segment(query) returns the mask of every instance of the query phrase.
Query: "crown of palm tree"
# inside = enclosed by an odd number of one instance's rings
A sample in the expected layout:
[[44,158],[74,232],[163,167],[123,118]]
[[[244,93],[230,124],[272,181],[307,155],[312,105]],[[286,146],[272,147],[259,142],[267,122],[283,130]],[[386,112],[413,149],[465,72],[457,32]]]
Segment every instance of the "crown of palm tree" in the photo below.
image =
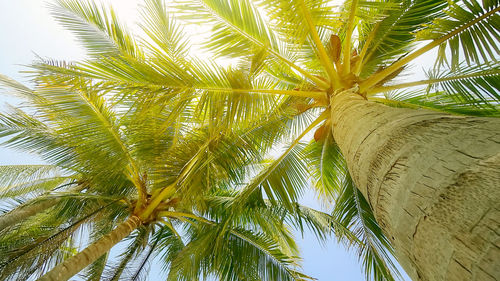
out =
[[[336,7],[332,1],[308,0],[181,0],[167,6],[162,0],[145,0],[140,35],[133,36],[118,21],[113,10],[88,2],[61,0],[52,8],[55,18],[74,33],[88,52],[88,58],[79,62],[61,62],[41,59],[32,66],[33,90],[0,75],[0,83],[24,101],[23,109],[13,108],[0,115],[0,135],[8,146],[40,154],[49,165],[2,167],[0,199],[12,204],[0,218],[1,279],[23,279],[44,274],[54,267],[44,278],[66,266],[81,256],[75,252],[77,243],[87,235],[89,242],[101,243],[107,234],[127,223],[131,225],[128,250],[121,254],[119,262],[109,261],[105,249],[86,270],[86,279],[138,279],[145,271],[149,259],[160,254],[170,280],[196,280],[214,276],[222,280],[300,280],[310,278],[298,271],[298,252],[289,229],[310,226],[321,240],[333,231],[338,239],[357,249],[368,280],[392,280],[399,276],[392,259],[393,249],[375,219],[370,206],[351,179],[344,159],[331,134],[330,99],[345,92],[355,92],[367,99],[398,107],[423,108],[468,115],[499,116],[500,67],[498,61],[499,1],[435,1],[423,0],[389,1],[348,1]],[[394,83],[416,58],[434,47],[439,48],[436,64],[426,80]],[[230,58],[233,64],[224,68],[214,60],[197,58],[190,50],[192,42],[180,23],[208,27],[211,32],[207,41],[200,44],[210,57]],[[331,215],[298,205],[297,201],[310,180],[321,197],[335,204]],[[279,156],[268,160],[269,153],[278,147],[285,147]],[[300,141],[314,131],[314,139],[306,145]]]

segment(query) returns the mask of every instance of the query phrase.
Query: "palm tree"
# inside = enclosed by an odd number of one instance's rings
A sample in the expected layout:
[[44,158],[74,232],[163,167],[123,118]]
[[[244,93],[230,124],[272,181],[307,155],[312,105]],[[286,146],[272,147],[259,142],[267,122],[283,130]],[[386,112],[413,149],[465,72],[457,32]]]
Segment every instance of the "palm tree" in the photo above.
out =
[[[271,204],[262,198],[236,205],[237,190],[248,170],[264,161],[260,143],[268,142],[262,136],[270,126],[282,123],[288,114],[277,108],[277,117],[254,120],[249,127],[234,125],[231,131],[221,135],[219,129],[209,127],[192,116],[192,105],[176,98],[134,96],[125,98],[121,93],[101,92],[87,81],[76,79],[70,83],[46,76],[37,76],[35,89],[28,88],[5,77],[1,77],[3,83],[24,100],[23,109],[15,108],[0,115],[1,137],[7,137],[5,144],[18,149],[38,153],[51,165],[0,166],[0,202],[13,206],[0,218],[0,280],[25,280],[33,276],[43,280],[66,280],[86,267],[85,277],[90,280],[136,280],[147,272],[148,261],[158,255],[169,273],[168,280],[193,280],[211,275],[222,280],[305,280],[310,278],[297,271],[299,264],[298,251],[290,230],[292,226],[306,225],[315,230],[322,239],[333,229],[351,241],[358,243],[353,234],[327,214],[296,204],[289,206]],[[119,261],[109,260],[109,249],[126,238],[129,244],[118,257]],[[77,245],[87,239],[89,245],[79,253]],[[270,172],[265,179],[274,180],[278,174]],[[285,170],[290,164],[285,161],[278,166]]]
[[[282,209],[297,217],[296,201],[304,188],[308,165],[318,192],[327,200],[336,203],[328,224],[334,226],[337,236],[354,244],[359,249],[367,275],[377,280],[392,279],[396,273],[390,257],[393,247],[398,260],[413,280],[494,280],[499,278],[498,215],[500,162],[499,121],[499,103],[500,67],[498,63],[499,1],[444,1],[416,0],[394,1],[348,1],[337,7],[331,1],[313,0],[180,0],[171,5],[169,13],[163,1],[146,1],[139,39],[126,32],[111,10],[78,1],[61,1],[53,13],[60,22],[75,33],[89,52],[89,58],[79,64],[42,60],[33,66],[38,88],[34,93],[7,79],[2,82],[40,104],[40,113],[49,105],[62,112],[73,109],[71,95],[57,93],[67,88],[97,99],[86,112],[75,109],[83,120],[73,120],[75,113],[63,114],[64,140],[40,137],[43,123],[29,119],[30,115],[18,113],[15,118],[4,118],[2,135],[16,134],[11,140],[12,145],[47,150],[46,157],[65,169],[78,166],[79,195],[90,184],[99,190],[99,196],[132,195],[128,224],[117,227],[124,235],[135,226],[159,219],[166,211],[157,211],[182,188],[182,201],[201,214],[212,188],[227,190],[229,185],[238,190],[228,199],[235,213],[259,201],[261,207]],[[221,67],[213,61],[196,59],[189,51],[190,42],[178,22],[211,28],[211,35],[203,45],[210,56],[231,58],[235,63],[228,67]],[[411,66],[423,53],[438,48],[436,64],[425,80],[400,82]],[[89,137],[81,137],[82,122],[102,111],[93,120],[106,138],[88,143]],[[272,162],[262,162],[264,156],[271,148],[285,144],[286,150]],[[171,175],[150,173],[153,162],[166,164]],[[219,146],[227,147],[231,153],[207,157],[205,153]],[[299,141],[314,130],[314,141],[305,146]],[[40,213],[29,205],[14,211],[18,213]],[[76,164],[72,149],[85,154],[82,163]],[[109,179],[130,184],[98,186]],[[182,155],[171,156],[172,148],[182,146]],[[172,135],[171,145],[161,140],[167,131]],[[196,142],[201,131],[205,134],[204,142]],[[215,266],[221,272],[229,272],[229,267]],[[163,184],[149,184],[153,177]],[[209,180],[198,169],[206,169]],[[81,177],[83,171],[92,176]]]

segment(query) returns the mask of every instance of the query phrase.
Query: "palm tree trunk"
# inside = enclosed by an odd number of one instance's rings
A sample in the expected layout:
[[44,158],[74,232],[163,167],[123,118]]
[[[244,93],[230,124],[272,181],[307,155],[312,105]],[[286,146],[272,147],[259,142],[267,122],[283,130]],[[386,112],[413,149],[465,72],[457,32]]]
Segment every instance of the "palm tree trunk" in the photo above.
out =
[[121,224],[108,234],[104,236],[94,243],[89,246],[81,252],[58,265],[39,279],[39,281],[58,281],[67,280],[90,264],[97,260],[101,256],[107,252],[116,244],[122,240],[127,236],[142,223],[139,217],[133,216]]
[[395,247],[398,260],[413,280],[500,280],[500,119],[449,115],[432,111],[395,108],[367,101],[357,94],[336,95],[331,102],[332,121],[334,137],[346,159],[353,180],[371,205],[377,220]]
[[22,221],[30,217],[46,210],[51,207],[55,206],[60,200],[58,199],[54,199],[52,200],[46,200],[39,202],[35,202],[31,204],[17,208],[1,216],[0,217],[0,231],[1,231],[10,226],[14,224]]

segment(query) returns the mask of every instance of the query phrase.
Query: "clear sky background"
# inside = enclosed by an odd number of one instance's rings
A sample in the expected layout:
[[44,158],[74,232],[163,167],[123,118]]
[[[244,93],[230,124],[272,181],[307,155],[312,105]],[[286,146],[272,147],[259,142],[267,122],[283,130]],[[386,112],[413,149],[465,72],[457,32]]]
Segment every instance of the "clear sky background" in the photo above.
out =
[[[35,54],[45,58],[76,60],[84,57],[84,51],[69,32],[61,28],[51,17],[47,8],[47,4],[51,0],[0,0],[0,73],[23,82],[27,81],[26,75],[18,72],[28,69],[22,65],[27,65],[35,59]],[[321,246],[312,233],[306,233],[303,238],[298,233],[297,238],[304,259],[303,266],[303,272],[322,281],[354,281],[365,280],[354,251],[348,251],[341,245],[336,244],[333,240],[328,241],[325,245]],[[138,19],[137,4],[141,0],[106,0],[116,9],[118,16],[130,26]],[[13,164],[32,164],[43,163],[36,155],[28,155],[0,147],[0,165]],[[303,199],[304,203],[310,206],[318,206],[314,194],[308,194]],[[159,278],[159,268],[153,264],[149,280],[164,280]],[[0,92],[0,111],[6,102],[15,103],[16,101],[7,97]],[[413,81],[421,78],[422,74],[416,74],[411,77]],[[420,72],[420,66],[415,68],[415,72]],[[421,61],[430,61],[428,56]],[[410,280],[407,276],[405,280]]]

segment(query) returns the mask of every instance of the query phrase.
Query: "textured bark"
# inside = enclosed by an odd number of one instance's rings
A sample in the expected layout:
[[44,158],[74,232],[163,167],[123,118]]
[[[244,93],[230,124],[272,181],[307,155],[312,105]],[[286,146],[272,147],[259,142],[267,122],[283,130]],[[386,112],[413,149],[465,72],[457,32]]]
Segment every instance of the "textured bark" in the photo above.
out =
[[1,231],[10,226],[17,223],[22,221],[32,216],[44,211],[49,208],[54,206],[61,200],[57,199],[51,200],[45,200],[40,202],[36,202],[28,205],[17,208],[7,213],[0,217],[0,231]]
[[141,220],[136,216],[132,216],[126,221],[121,224],[108,234],[104,236],[73,257],[69,258],[38,279],[40,281],[60,281],[67,280],[95,261],[100,257],[107,252],[116,244],[122,240],[141,224]]
[[377,220],[395,247],[398,260],[413,280],[500,280],[500,119],[458,116],[423,110],[394,108],[367,101],[357,95],[347,94],[334,97],[331,102],[332,121],[334,137],[346,159],[353,180],[371,205]]

